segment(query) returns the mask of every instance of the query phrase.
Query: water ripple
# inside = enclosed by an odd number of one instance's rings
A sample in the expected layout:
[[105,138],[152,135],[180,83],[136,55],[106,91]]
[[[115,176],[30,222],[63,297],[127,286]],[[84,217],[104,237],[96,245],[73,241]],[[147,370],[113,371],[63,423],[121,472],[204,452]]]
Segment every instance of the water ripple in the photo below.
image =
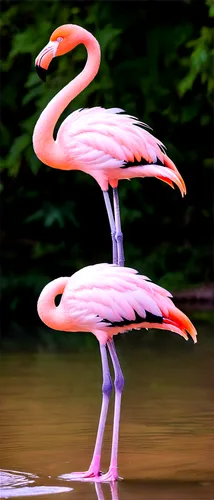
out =
[[29,486],[29,484],[35,483],[35,480],[40,478],[37,475],[29,473],[10,470],[0,469],[0,481],[1,487],[0,498],[4,499],[11,498],[30,496],[37,496],[51,494],[61,493],[71,491],[73,488],[57,486]]

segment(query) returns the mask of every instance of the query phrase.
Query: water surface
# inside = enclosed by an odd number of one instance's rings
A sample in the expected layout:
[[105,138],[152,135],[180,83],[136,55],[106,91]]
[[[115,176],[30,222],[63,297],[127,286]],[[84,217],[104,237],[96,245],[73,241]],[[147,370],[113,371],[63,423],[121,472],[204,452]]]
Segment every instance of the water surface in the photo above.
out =
[[[89,464],[95,439],[101,399],[101,371],[98,346],[95,339],[86,347],[67,353],[23,353],[1,354],[1,450],[0,465],[6,489],[10,488],[10,497],[20,495],[24,497],[37,495],[41,498],[57,493],[56,498],[79,500],[105,499],[132,500],[190,500],[213,500],[214,494],[212,485],[213,473],[213,349],[212,336],[200,325],[199,342],[196,346],[174,335],[162,333],[162,343],[151,332],[150,342],[140,331],[116,339],[117,350],[125,376],[125,386],[122,408],[119,455],[119,473],[125,479],[116,486],[106,484],[95,488],[94,484],[60,481],[59,476],[76,470],[86,470]],[[103,450],[102,470],[107,471],[110,455],[113,405],[111,404],[108,419]],[[32,489],[14,493],[19,486]],[[69,489],[53,491],[56,487]],[[5,499],[4,489],[0,492]]]

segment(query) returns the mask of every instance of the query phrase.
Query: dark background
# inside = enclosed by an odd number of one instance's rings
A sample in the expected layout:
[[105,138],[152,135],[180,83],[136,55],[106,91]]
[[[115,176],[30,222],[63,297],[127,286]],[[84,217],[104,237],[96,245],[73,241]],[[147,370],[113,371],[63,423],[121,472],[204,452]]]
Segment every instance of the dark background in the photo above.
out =
[[119,184],[126,263],[173,292],[201,287],[206,290],[212,280],[212,201],[213,195],[212,152],[212,114],[214,80],[213,71],[213,23],[214,7],[212,1],[155,1],[109,2],[105,1],[85,2],[52,0],[19,2],[9,0],[1,3],[1,64],[2,70],[1,93],[1,234],[2,290],[1,301],[3,314],[2,325],[3,337],[20,343],[22,337],[38,344],[46,344],[47,329],[42,329],[36,310],[37,298],[43,286],[50,280],[63,275],[69,275],[85,265],[111,261],[111,239],[101,191],[95,181],[84,173],[58,171],[41,164],[35,155],[32,146],[32,133],[39,115],[51,98],[83,68],[86,58],[85,48],[81,45],[73,52],[53,61],[46,85],[40,81],[34,69],[34,60],[56,27],[65,23],[79,24],[93,33],[101,45],[102,59],[99,73],[87,89],[72,102],[59,121],[77,108],[98,105],[106,107],[120,107],[150,125],[154,133],[167,147],[168,154],[176,164],[187,185],[187,195],[183,200],[177,188],[173,191],[170,187],[155,179],[124,181]]

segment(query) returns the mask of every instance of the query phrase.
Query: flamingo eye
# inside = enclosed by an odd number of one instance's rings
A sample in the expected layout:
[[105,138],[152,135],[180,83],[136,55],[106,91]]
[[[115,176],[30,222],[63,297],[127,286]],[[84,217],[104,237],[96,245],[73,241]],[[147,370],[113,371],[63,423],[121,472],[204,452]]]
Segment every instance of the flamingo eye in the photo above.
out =
[[62,37],[58,37],[57,40],[57,42],[60,42],[64,39]]

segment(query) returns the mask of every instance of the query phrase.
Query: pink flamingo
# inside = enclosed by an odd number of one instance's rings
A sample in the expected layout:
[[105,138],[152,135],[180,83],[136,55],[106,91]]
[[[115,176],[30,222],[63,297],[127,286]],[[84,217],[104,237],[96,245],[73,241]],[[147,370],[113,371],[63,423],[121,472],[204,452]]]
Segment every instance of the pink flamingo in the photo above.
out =
[[[103,376],[102,396],[102,405],[96,441],[93,456],[88,471],[60,476],[65,479],[74,480],[86,480],[98,482],[118,480],[118,470],[117,463],[121,396],[124,383],[124,379],[114,345],[113,336],[133,329],[154,328],[172,331],[188,339],[187,331],[196,344],[196,331],[193,325],[186,315],[179,310],[173,303],[169,292],[157,285],[152,283],[147,277],[139,275],[136,270],[125,267],[120,267],[114,264],[99,264],[83,268],[70,277],[62,277],[54,280],[45,286],[38,300],[38,313],[42,321],[51,328],[70,332],[92,332],[99,341],[101,356]],[[103,475],[100,471],[100,463],[103,437],[112,385],[107,356],[106,345],[107,345],[113,365],[115,376],[115,400],[113,430],[112,447],[109,471]],[[60,304],[56,307],[55,298],[58,294],[62,294]]]
[[[80,74],[60,91],[49,103],[40,116],[34,129],[33,142],[35,153],[42,162],[52,167],[67,170],[80,170],[91,175],[98,183],[102,190],[107,211],[112,235],[113,255],[113,262],[123,266],[124,262],[123,239],[121,228],[118,193],[117,188],[119,179],[130,179],[134,177],[155,177],[164,181],[172,187],[176,184],[180,189],[182,196],[186,193],[186,188],[183,180],[174,164],[166,154],[163,144],[146,130],[147,126],[136,118],[125,114],[120,108],[105,109],[101,107],[97,107],[75,111],[66,118],[59,128],[56,141],[53,137],[54,128],[61,114],[71,101],[82,91],[87,87],[97,74],[100,63],[100,47],[94,36],[78,25],[66,24],[56,29],[51,36],[49,42],[39,54],[35,62],[38,74],[44,79],[50,63],[53,58],[64,54],[72,50],[79,44],[84,44],[88,54],[86,65]],[[114,216],[108,192],[109,184],[113,189]]]

